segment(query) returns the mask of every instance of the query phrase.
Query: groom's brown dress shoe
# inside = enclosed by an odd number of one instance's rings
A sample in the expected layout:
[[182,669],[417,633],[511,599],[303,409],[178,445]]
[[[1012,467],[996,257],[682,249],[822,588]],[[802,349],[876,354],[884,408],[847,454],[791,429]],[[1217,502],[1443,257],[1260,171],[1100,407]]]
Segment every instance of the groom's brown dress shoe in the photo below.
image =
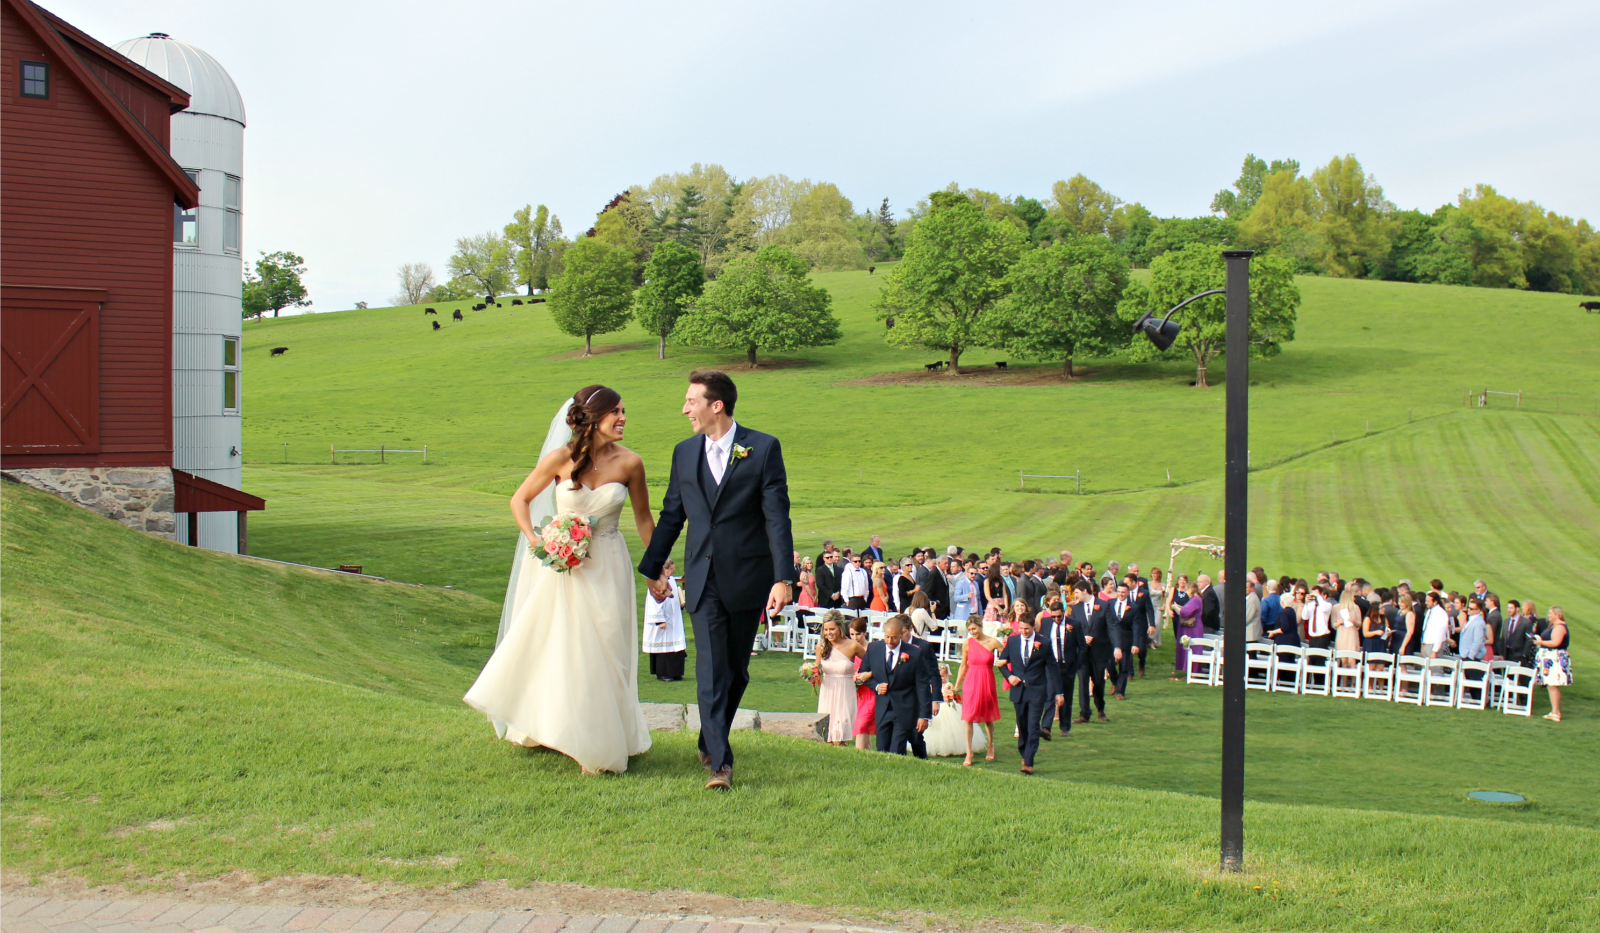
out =
[[705,752],[701,751],[697,751],[698,758],[703,767],[708,771],[712,770],[711,760],[709,755]]
[[731,790],[731,768],[723,768],[713,772],[706,784],[706,789]]

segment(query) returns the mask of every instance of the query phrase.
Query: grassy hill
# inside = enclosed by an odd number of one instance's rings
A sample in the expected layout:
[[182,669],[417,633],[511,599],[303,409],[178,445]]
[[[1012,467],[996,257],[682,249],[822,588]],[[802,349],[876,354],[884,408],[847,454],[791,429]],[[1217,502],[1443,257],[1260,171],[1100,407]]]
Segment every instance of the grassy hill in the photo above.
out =
[[[347,873],[424,885],[498,878],[693,890],[835,907],[868,924],[918,911],[961,922],[1024,920],[1126,929],[1253,930],[1592,929],[1600,922],[1592,881],[1600,871],[1600,832],[1591,827],[1251,802],[1246,808],[1248,874],[1228,878],[1215,873],[1216,802],[1206,796],[971,771],[769,736],[740,736],[741,786],[729,796],[701,791],[691,737],[662,735],[625,777],[583,778],[565,758],[497,743],[484,721],[458,702],[483,632],[493,632],[495,605],[468,594],[384,584],[210,554],[145,537],[32,490],[5,483],[0,492],[6,598],[0,612],[1,857],[11,872],[80,874],[93,882],[242,871],[259,876]],[[1505,752],[1499,717],[1479,715],[1473,742]],[[1361,778],[1369,792],[1382,793],[1392,778],[1382,771]],[[1417,730],[1451,730],[1451,712],[1414,725]],[[887,806],[900,818],[863,824],[861,816]]]

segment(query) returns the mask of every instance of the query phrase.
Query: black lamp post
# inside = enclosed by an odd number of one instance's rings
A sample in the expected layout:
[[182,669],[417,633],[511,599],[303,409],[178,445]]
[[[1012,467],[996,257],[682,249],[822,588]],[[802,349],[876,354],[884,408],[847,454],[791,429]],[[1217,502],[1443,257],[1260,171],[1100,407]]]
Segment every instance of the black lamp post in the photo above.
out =
[[1227,577],[1223,606],[1223,718],[1220,845],[1222,870],[1238,872],[1243,870],[1243,816],[1245,709],[1245,604],[1248,497],[1248,414],[1249,270],[1250,250],[1225,250],[1226,275],[1225,288],[1205,291],[1177,304],[1160,320],[1150,311],[1135,325],[1158,349],[1167,350],[1175,341],[1182,327],[1170,317],[1186,305],[1208,295],[1225,294],[1226,334],[1225,546],[1224,567]]

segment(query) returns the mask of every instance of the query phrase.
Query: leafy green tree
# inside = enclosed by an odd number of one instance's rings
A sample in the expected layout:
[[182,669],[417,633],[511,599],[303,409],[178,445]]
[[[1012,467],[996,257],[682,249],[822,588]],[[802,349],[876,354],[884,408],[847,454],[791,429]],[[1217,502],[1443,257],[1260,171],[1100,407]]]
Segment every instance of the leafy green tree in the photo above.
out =
[[1127,262],[1133,265],[1143,265],[1149,263],[1148,242],[1158,222],[1151,212],[1139,202],[1119,206],[1114,212],[1109,227],[1110,238],[1117,246]]
[[1393,213],[1393,205],[1384,199],[1382,188],[1351,153],[1334,159],[1312,173],[1311,182],[1316,192],[1317,236],[1323,245],[1320,264],[1327,274],[1342,277],[1362,277],[1379,268],[1389,247],[1391,233],[1389,215]]
[[1102,353],[1127,344],[1131,330],[1117,315],[1117,306],[1127,282],[1126,263],[1117,247],[1104,237],[1075,237],[1048,247],[1024,252],[1008,273],[1010,294],[994,307],[992,331],[1005,335],[999,342],[1013,355],[1033,359],[1061,359],[1065,377],[1073,378],[1073,357],[1091,353]]
[[865,254],[859,241],[850,231],[850,221],[854,215],[853,205],[833,183],[804,183],[805,191],[791,203],[789,222],[781,241],[812,267],[822,270],[860,268],[866,265]]
[[467,300],[480,297],[477,281],[468,277],[456,277],[445,283],[434,286],[427,294],[425,301],[442,303]]
[[1316,190],[1311,180],[1290,171],[1277,171],[1266,176],[1249,211],[1237,225],[1240,243],[1256,250],[1269,250],[1294,257],[1300,272],[1323,272],[1322,258],[1327,252],[1325,244],[1316,230],[1319,207]]
[[997,302],[1010,291],[1006,275],[1023,251],[1026,237],[1014,224],[986,216],[978,205],[960,192],[939,192],[930,195],[930,208],[911,233],[903,259],[890,270],[874,307],[880,319],[895,318],[886,339],[892,346],[936,348],[948,354],[951,375],[957,374],[961,355],[971,347],[991,345],[1000,338],[979,325]]
[[1123,202],[1081,173],[1065,181],[1057,181],[1052,188],[1052,199],[1048,213],[1049,219],[1056,228],[1058,237],[1065,233],[1076,235],[1107,235],[1113,212]]
[[491,299],[511,290],[513,277],[513,245],[503,236],[491,232],[459,238],[456,243],[456,249],[447,264],[452,275],[459,278],[469,278],[477,283],[481,294]]
[[1230,219],[1215,217],[1199,217],[1195,218],[1168,218],[1159,221],[1150,232],[1145,245],[1145,251],[1150,261],[1168,252],[1180,250],[1197,243],[1220,247],[1232,243],[1237,235],[1237,224]]
[[[1130,282],[1118,307],[1118,314],[1129,326],[1149,310],[1164,315],[1168,309],[1196,293],[1225,285],[1225,263],[1217,246],[1197,243],[1152,260],[1150,283]],[[1282,345],[1293,340],[1300,294],[1294,282],[1293,262],[1286,257],[1269,253],[1252,259],[1250,273],[1250,356],[1265,358],[1281,353]],[[1197,366],[1196,387],[1208,387],[1207,374],[1210,362],[1225,350],[1226,317],[1224,295],[1199,300],[1178,313],[1182,329],[1174,345],[1163,353],[1141,336],[1129,343],[1129,357],[1135,360],[1191,357]]]
[[644,285],[636,292],[633,305],[635,315],[643,328],[659,337],[658,358],[665,359],[666,340],[672,334],[680,316],[703,291],[705,278],[700,256],[691,248],[675,241],[667,241],[657,246],[646,268]]
[[535,212],[530,204],[514,213],[513,221],[505,226],[504,235],[514,248],[515,283],[527,286],[527,295],[548,287],[549,255],[553,244],[563,238],[561,221],[541,203]]
[[1031,242],[1036,241],[1036,234],[1039,227],[1048,215],[1048,211],[1042,203],[1035,199],[1017,195],[1011,202],[1012,213],[1025,225],[1028,238]]
[[566,334],[585,337],[585,357],[592,355],[592,339],[594,335],[615,332],[625,327],[632,315],[634,260],[632,252],[625,247],[608,244],[598,237],[581,237],[565,251],[563,272],[553,281],[547,305],[556,324]]
[[784,246],[773,244],[732,261],[678,320],[673,339],[692,346],[745,350],[750,368],[757,367],[758,351],[785,351],[837,343],[840,338],[840,323],[831,310],[831,297],[826,290],[811,284],[806,261]]
[[1270,175],[1285,171],[1292,176],[1297,176],[1300,168],[1298,161],[1293,159],[1273,160],[1270,164],[1252,154],[1246,154],[1239,177],[1233,184],[1233,191],[1223,190],[1218,192],[1211,205],[1211,212],[1222,214],[1233,220],[1240,220],[1249,215],[1262,194],[1265,181]]
[[308,306],[312,304],[302,280],[306,272],[303,258],[291,252],[279,251],[270,254],[263,252],[255,264],[254,274],[246,269],[242,286],[243,316],[260,318],[269,309],[276,319],[283,308]]

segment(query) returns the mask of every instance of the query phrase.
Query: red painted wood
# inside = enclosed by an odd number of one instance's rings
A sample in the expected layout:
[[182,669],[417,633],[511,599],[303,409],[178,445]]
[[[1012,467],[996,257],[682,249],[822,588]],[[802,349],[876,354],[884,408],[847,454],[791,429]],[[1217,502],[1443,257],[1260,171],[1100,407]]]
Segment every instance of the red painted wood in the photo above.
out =
[[91,454],[99,452],[101,428],[99,417],[99,318],[103,294],[81,289],[45,289],[9,286],[0,296],[0,405],[0,453]]
[[263,499],[188,472],[174,469],[173,473],[175,489],[175,511],[193,513],[199,512],[264,510],[265,506]]

